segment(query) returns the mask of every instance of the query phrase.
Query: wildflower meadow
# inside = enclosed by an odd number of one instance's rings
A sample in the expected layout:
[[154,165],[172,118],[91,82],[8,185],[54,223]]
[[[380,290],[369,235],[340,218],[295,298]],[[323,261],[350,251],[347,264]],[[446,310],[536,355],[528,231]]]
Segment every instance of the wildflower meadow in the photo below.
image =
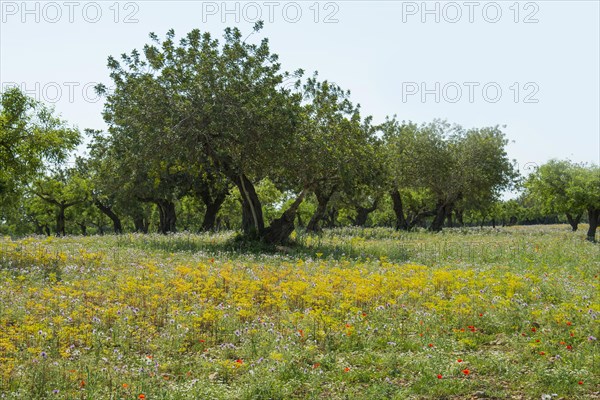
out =
[[17,240],[1,239],[0,252],[0,399],[255,399],[516,398],[598,398],[600,389],[599,296],[600,248],[563,226],[490,229],[457,229],[434,235],[426,233],[406,234],[383,228],[330,230],[319,236],[294,234],[295,246],[262,249],[235,242],[231,234],[115,235],[88,237],[30,237]]

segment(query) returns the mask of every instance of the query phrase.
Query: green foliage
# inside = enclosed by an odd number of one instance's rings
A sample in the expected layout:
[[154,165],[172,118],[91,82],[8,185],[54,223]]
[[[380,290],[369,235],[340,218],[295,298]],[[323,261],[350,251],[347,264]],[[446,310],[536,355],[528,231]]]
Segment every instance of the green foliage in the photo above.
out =
[[80,142],[79,132],[75,129],[68,127],[66,123],[58,117],[54,115],[52,110],[28,97],[16,88],[10,88],[0,94],[0,166],[0,212],[4,211],[7,206],[13,203],[25,186],[31,182],[49,163],[59,163],[65,160],[69,151],[74,149]]
[[529,176],[525,183],[525,187],[527,191],[527,195],[547,213],[571,213],[576,214],[583,211],[584,207],[581,201],[576,201],[574,197],[571,193],[574,190],[575,178],[579,171],[580,167],[568,161],[556,160],[551,160],[536,169],[536,171]]

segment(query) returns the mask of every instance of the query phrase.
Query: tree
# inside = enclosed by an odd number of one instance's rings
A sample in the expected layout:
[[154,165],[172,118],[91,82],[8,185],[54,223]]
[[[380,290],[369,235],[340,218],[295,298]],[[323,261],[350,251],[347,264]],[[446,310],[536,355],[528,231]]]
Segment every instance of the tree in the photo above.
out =
[[[226,177],[238,190],[242,199],[242,228],[246,236],[274,243],[286,240],[294,227],[294,215],[309,189],[315,185],[314,177],[305,170],[312,146],[308,130],[300,128],[306,125],[307,115],[301,104],[302,95],[282,86],[284,80],[301,75],[281,72],[277,56],[270,53],[266,38],[257,45],[243,41],[240,30],[227,28],[222,45],[209,34],[194,30],[175,45],[173,30],[167,33],[165,40],[161,42],[156,35],[150,34],[153,44],[145,46],[142,56],[136,51],[122,57],[121,63],[110,57],[109,66],[115,86],[114,93],[108,94],[104,113],[112,137],[123,137],[124,149],[131,145],[137,150],[139,142],[148,156],[143,165],[136,164],[130,174],[136,174],[148,165],[177,167],[185,163],[201,163],[206,171],[216,171]],[[261,203],[254,185],[267,177],[271,178],[280,190],[296,192],[297,196],[288,209],[266,228]],[[170,149],[158,159],[156,154],[148,154],[161,147],[161,142]],[[158,181],[168,180],[169,170],[159,177]],[[148,140],[131,140],[140,135],[148,136]],[[255,33],[259,30],[262,24],[256,24]],[[99,87],[99,92],[105,92],[105,88]],[[150,176],[141,176],[145,182]],[[173,192],[173,186],[164,193]]]
[[516,178],[516,174],[505,150],[507,141],[499,127],[465,130],[460,126],[437,120],[432,123],[420,126],[410,123],[398,123],[395,118],[387,120],[381,127],[389,147],[389,159],[391,182],[391,194],[397,219],[396,227],[400,229],[407,229],[409,225],[404,214],[404,207],[399,188],[409,189],[420,194],[424,205],[434,201],[432,209],[418,211],[415,217],[419,219],[428,216],[434,216],[430,226],[431,231],[440,231],[446,219],[450,217],[455,207],[459,204],[466,206],[490,207],[499,196],[502,190],[511,186]]
[[85,201],[88,190],[87,191],[85,179],[78,175],[74,168],[68,169],[59,169],[50,175],[37,179],[32,186],[32,192],[42,200],[55,207],[56,225],[55,231],[58,236],[64,236],[66,233],[66,221],[65,212],[68,208]]
[[327,81],[318,81],[316,73],[303,87],[305,102],[303,109],[303,117],[299,130],[302,139],[301,143],[302,165],[298,166],[307,182],[311,182],[313,192],[317,201],[317,207],[307,226],[306,230],[316,232],[320,230],[319,222],[325,218],[328,205],[333,196],[339,192],[350,193],[370,181],[376,170],[373,166],[375,159],[375,148],[377,144],[370,118],[361,119],[360,107],[355,105],[349,100],[350,92],[342,90],[339,86]]
[[543,212],[548,214],[555,213],[565,214],[569,223],[574,231],[576,231],[585,209],[585,202],[577,204],[572,195],[572,187],[576,175],[580,167],[569,161],[551,160],[536,169],[528,178],[525,184],[526,192],[541,208]]
[[65,160],[69,152],[75,148],[80,142],[79,132],[75,129],[68,127],[66,123],[53,114],[53,110],[28,97],[16,88],[11,88],[0,94],[0,166],[0,211],[18,198],[24,187],[43,171],[48,162],[58,163]]
[[587,166],[585,165],[579,165],[576,169],[573,178],[572,183],[567,190],[567,195],[573,199],[575,207],[582,207],[586,209],[588,213],[588,219],[589,227],[587,233],[587,240],[596,243],[596,232],[597,228],[600,223],[600,166],[596,165]]
[[[387,170],[389,190],[393,210],[396,218],[395,225],[396,229],[409,230],[426,218],[434,215],[432,209],[433,196],[429,189],[435,179],[441,178],[441,174],[436,173],[437,168],[446,162],[445,148],[442,138],[425,129],[425,125],[419,126],[410,122],[398,122],[395,117],[385,121],[379,128],[383,135],[386,146],[385,166]],[[407,197],[410,201],[411,206],[407,214]]]

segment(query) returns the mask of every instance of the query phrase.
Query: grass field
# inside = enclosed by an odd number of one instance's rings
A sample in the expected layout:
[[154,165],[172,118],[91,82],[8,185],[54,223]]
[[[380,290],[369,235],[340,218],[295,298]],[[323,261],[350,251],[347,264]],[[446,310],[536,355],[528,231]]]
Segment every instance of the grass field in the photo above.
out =
[[566,226],[534,226],[495,229],[455,229],[439,234],[401,233],[386,229],[340,229],[327,231],[321,236],[295,235],[297,245],[271,250],[234,241],[232,233],[209,235],[133,235],[90,237],[0,239],[0,399],[352,399],[465,398],[568,399],[600,398],[600,246],[584,241],[585,227],[573,234]]

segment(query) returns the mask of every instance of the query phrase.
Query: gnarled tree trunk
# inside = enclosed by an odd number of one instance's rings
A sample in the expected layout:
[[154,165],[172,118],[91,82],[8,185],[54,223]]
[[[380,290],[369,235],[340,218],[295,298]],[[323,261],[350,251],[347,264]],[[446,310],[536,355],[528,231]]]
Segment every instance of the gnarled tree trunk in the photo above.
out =
[[287,242],[295,227],[294,222],[298,208],[302,202],[306,194],[306,190],[303,190],[288,209],[283,213],[281,217],[272,221],[269,227],[265,229],[262,239],[264,242],[272,244],[279,244]]
[[134,227],[135,231],[141,233],[148,233],[148,229],[149,225],[143,215],[136,215],[133,217]]
[[243,174],[231,176],[230,177],[238,189],[242,198],[242,228],[245,235],[251,238],[260,238],[264,231],[264,222],[261,203],[254,186],[250,180]]
[[587,240],[591,242],[596,243],[596,232],[597,228],[600,223],[600,208],[588,207],[588,211],[589,227],[587,234]]
[[451,206],[448,205],[442,202],[438,202],[436,209],[434,218],[430,226],[430,230],[434,232],[441,232],[446,216],[451,210]]
[[403,205],[399,191],[396,189],[389,192],[393,203],[393,209],[396,217],[396,221],[395,226],[396,230],[408,230],[408,224],[404,214]]
[[578,227],[578,225],[580,222],[582,217],[582,213],[581,212],[579,213],[573,217],[570,213],[566,213],[566,215],[568,222],[572,228],[573,233],[574,232],[577,231]]
[[354,225],[359,226],[365,226],[366,223],[368,218],[369,214],[377,209],[378,203],[378,199],[375,199],[371,207],[363,207],[359,205],[355,206],[356,212],[357,210],[357,215],[354,221]]
[[166,200],[156,200],[155,202],[158,207],[159,213],[159,232],[164,234],[172,232],[176,232],[176,218],[175,205],[172,201]]
[[229,189],[220,190],[216,190],[216,193],[211,195],[211,191],[209,187],[205,187],[198,190],[198,193],[206,207],[203,221],[201,229],[204,231],[214,230],[216,222],[217,215],[219,211],[229,192]]
[[116,234],[120,234],[123,232],[122,225],[120,218],[116,215],[110,207],[103,204],[98,200],[95,200],[94,203],[101,212],[102,212],[110,218],[113,223],[113,229]]
[[325,218],[328,204],[330,199],[335,191],[335,188],[329,192],[325,193],[319,190],[315,190],[315,196],[317,197],[318,205],[306,228],[307,231],[312,232],[320,232],[322,229],[319,223]]
[[66,235],[65,226],[65,211],[67,207],[63,204],[59,204],[57,209],[56,228],[56,232],[57,236],[64,236]]
[[83,222],[79,222],[78,224],[80,228],[81,234],[82,236],[86,236],[87,234],[87,225],[85,221]]

